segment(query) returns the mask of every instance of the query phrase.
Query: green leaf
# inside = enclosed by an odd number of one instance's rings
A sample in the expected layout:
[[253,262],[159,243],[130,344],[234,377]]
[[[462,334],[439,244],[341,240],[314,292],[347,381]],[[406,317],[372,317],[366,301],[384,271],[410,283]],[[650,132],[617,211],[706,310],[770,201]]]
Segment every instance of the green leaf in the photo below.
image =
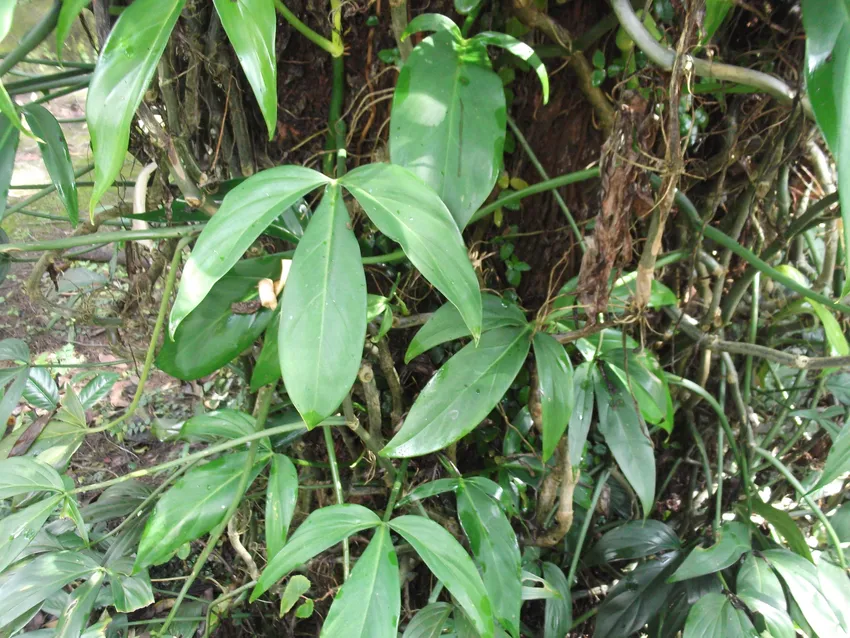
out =
[[567,636],[571,628],[572,622],[572,599],[570,593],[570,587],[566,577],[560,567],[550,562],[542,562],[542,568],[543,576],[561,596],[549,598],[545,601],[544,618],[544,638],[561,638]]
[[10,564],[14,563],[35,537],[38,532],[63,498],[63,495],[55,495],[46,499],[30,505],[0,520],[0,572],[6,569]]
[[281,617],[288,613],[301,597],[304,594],[308,591],[311,585],[309,579],[299,574],[294,574],[288,581],[281,598],[279,615]]
[[185,4],[185,0],[136,0],[125,8],[112,28],[100,54],[87,94],[86,115],[95,163],[95,183],[90,202],[90,214],[120,173],[128,150],[130,131],[136,111],[152,78],[177,19]]
[[96,405],[99,401],[108,395],[113,385],[118,381],[119,377],[118,373],[108,372],[98,374],[87,383],[82,389],[79,394],[79,400],[82,406],[86,409],[90,409]]
[[796,522],[790,517],[788,513],[763,502],[759,497],[751,498],[752,511],[770,523],[785,540],[791,550],[813,563],[811,551]]
[[59,404],[59,390],[48,369],[44,367],[35,367],[30,369],[28,379],[23,393],[23,397],[28,403],[34,407],[46,410],[52,410]]
[[63,0],[56,27],[56,46],[57,56],[61,61],[62,57],[62,51],[65,42],[70,33],[74,23],[82,11],[92,0]]
[[727,14],[734,4],[734,0],[706,0],[705,7],[705,15],[703,21],[703,30],[704,36],[702,40],[704,43],[709,41],[714,35],[723,22]]
[[306,599],[295,611],[295,617],[303,619],[309,618],[312,616],[314,609],[314,601],[311,599]]
[[398,502],[396,507],[401,507],[413,502],[426,499],[449,491],[455,492],[460,485],[462,479],[452,478],[443,478],[428,482],[418,486],[412,490],[401,499]]
[[[442,305],[416,334],[408,347],[404,360],[407,364],[415,357],[440,344],[472,335],[456,307],[451,303]],[[514,304],[489,293],[482,293],[482,333],[502,327],[528,325],[525,317],[521,310]]]
[[[478,282],[460,232],[442,201],[429,187],[407,169],[390,164],[374,163],[356,168],[339,181],[357,200],[371,220],[381,232],[401,246],[406,255],[423,276],[456,306],[474,338],[478,339],[482,328],[482,315],[481,298]],[[402,71],[408,67],[409,59]]]
[[462,438],[478,425],[504,396],[525,361],[530,346],[527,328],[501,328],[484,334],[477,346],[473,343],[468,344],[446,363],[427,384],[418,397],[405,420],[401,429],[382,451],[382,455],[392,457],[405,457],[418,456],[439,450]]
[[267,560],[271,560],[282,549],[285,544],[288,531],[296,506],[298,491],[298,476],[295,466],[287,456],[275,453],[272,457],[269,478],[266,491],[265,520],[265,535],[267,551]]
[[[181,478],[162,496],[149,518],[141,538],[133,571],[165,561],[183,544],[199,538],[220,523],[227,507],[242,495],[235,492],[248,459],[248,452],[231,453],[190,471]],[[263,467],[265,460],[254,464],[250,478],[251,482]]]
[[[221,439],[236,439],[253,434],[256,430],[256,421],[251,415],[235,410],[226,408],[194,416],[184,422],[180,430],[180,438],[192,442],[215,442]],[[267,437],[258,441],[266,450],[270,450],[270,445]]]
[[765,559],[749,553],[738,572],[736,579],[736,594],[756,597],[769,602],[778,609],[787,610],[785,595],[778,577],[774,573]]
[[840,622],[845,631],[850,630],[850,580],[846,572],[838,566],[829,561],[826,556],[822,553],[817,566],[817,571],[820,588]]
[[669,552],[656,560],[645,562],[626,574],[609,592],[599,608],[594,638],[619,638],[629,636],[643,627],[660,609],[667,600],[674,586],[666,581],[677,565],[679,552]]
[[0,42],[2,42],[8,34],[11,29],[15,10],[17,4],[17,0],[8,0],[0,6]]
[[8,383],[8,385],[0,396],[0,424],[5,425],[16,406],[26,387],[29,376],[29,368],[23,367],[14,372],[9,369],[10,374],[6,377],[0,377],[0,391],[3,391],[3,386]]
[[[767,601],[757,595],[737,594],[737,598],[742,602],[755,614],[757,629],[761,629],[759,622],[763,622],[770,638],[795,638],[796,634],[793,621],[787,612],[774,606]],[[763,631],[760,636],[766,636]]]
[[143,570],[137,574],[131,576],[119,573],[112,573],[110,576],[113,604],[119,613],[130,613],[154,604],[154,597],[149,575],[147,570]]
[[283,166],[262,171],[242,182],[225,196],[219,209],[207,224],[199,237],[183,271],[180,287],[170,315],[169,331],[173,338],[178,326],[204,299],[217,281],[227,274],[264,230],[280,213],[304,196],[328,181],[327,177],[311,169],[297,166]]
[[841,429],[838,435],[834,440],[829,450],[822,474],[816,484],[811,488],[810,492],[819,490],[850,470],[850,428],[846,424]]
[[275,313],[271,309],[261,308],[257,312],[246,314],[233,313],[232,305],[256,294],[258,281],[263,278],[277,276],[280,271],[280,261],[275,255],[238,262],[226,275],[218,280],[203,301],[182,321],[171,339],[166,338],[156,360],[157,367],[169,374],[183,380],[194,380],[207,375],[224,366],[249,347],[260,334],[266,329]]
[[465,41],[453,32],[441,30],[425,38],[413,51],[401,69],[394,95],[390,125],[390,151],[392,163],[408,168],[433,189],[445,203],[460,228],[464,228],[474,213],[490,194],[502,167],[506,125],[506,103],[501,80],[492,70],[485,44],[475,40]]
[[629,521],[605,533],[602,537],[583,559],[583,563],[588,566],[596,565],[610,562],[614,560],[631,560],[670,550],[681,550],[681,544],[677,535],[670,527],[659,521],[649,519],[640,521]]
[[100,591],[105,575],[104,570],[97,570],[90,576],[86,582],[74,589],[65,608],[59,616],[55,634],[55,638],[78,638],[88,623],[91,612]]
[[402,35],[402,41],[413,34],[425,31],[443,31],[449,33],[458,41],[462,41],[461,31],[455,22],[446,16],[441,14],[425,13],[417,16],[409,22]]
[[338,186],[330,186],[323,198],[295,252],[282,298],[279,338],[280,365],[285,386],[292,402],[298,410],[308,427],[314,427],[338,408],[354,383],[360,366],[366,330],[366,283],[357,239],[350,226],[350,219]]
[[729,522],[722,525],[717,534],[717,542],[709,548],[696,547],[689,555],[676,572],[670,579],[670,582],[677,582],[716,572],[726,568],[737,562],[740,556],[751,549],[748,529],[746,525],[736,522]]
[[252,593],[251,600],[253,601],[291,571],[351,535],[381,525],[381,520],[374,512],[360,505],[352,504],[341,504],[329,506],[313,511],[305,520],[279,552],[269,562]]
[[759,634],[753,626],[745,612],[735,607],[725,595],[718,593],[710,593],[700,598],[689,613],[682,638],[759,638]]
[[0,81],[0,113],[8,119],[14,127],[21,131],[28,133],[23,127],[21,120],[19,116],[16,104],[9,95],[4,85]]
[[17,570],[7,579],[0,584],[0,627],[6,626],[20,616],[24,611],[42,602],[75,580],[87,577],[99,568],[97,564],[87,553],[71,551],[60,551],[41,555],[22,568]]
[[543,443],[543,462],[548,461],[566,430],[574,407],[574,388],[572,364],[563,346],[549,334],[538,332],[533,336],[533,343],[539,389],[540,404],[542,409]]
[[808,302],[821,322],[827,340],[831,349],[830,355],[835,356],[846,356],[850,355],[850,347],[839,323],[836,319],[832,312],[823,305],[815,301],[809,300]]
[[439,602],[429,604],[418,612],[408,624],[403,634],[402,638],[438,638],[442,635],[446,622],[451,614],[453,608],[451,604]]
[[0,361],[6,361],[19,362],[26,365],[29,361],[30,353],[27,344],[22,340],[14,338],[9,338],[0,341]]
[[250,382],[250,388],[252,392],[257,392],[262,386],[275,384],[281,377],[280,361],[278,345],[280,318],[280,313],[277,311],[264,332],[262,349],[255,363]]
[[38,144],[45,166],[58,195],[64,206],[72,226],[76,227],[79,219],[77,190],[74,169],[65,138],[61,128],[55,117],[45,108],[39,104],[30,104],[24,110],[25,117],[32,132],[38,139]]
[[457,507],[458,517],[469,542],[471,551],[478,566],[496,618],[512,636],[519,637],[519,620],[522,601],[521,556],[517,538],[508,519],[497,502],[474,483],[462,482],[457,494]]
[[454,0],[455,9],[459,14],[464,15],[468,15],[473,11],[481,4],[483,0]]
[[6,499],[22,494],[41,491],[58,492],[65,492],[65,487],[61,477],[52,467],[34,459],[23,457],[15,457],[0,461],[0,499]]
[[277,20],[273,0],[214,0],[215,6],[229,40],[235,51],[245,74],[253,90],[265,120],[270,140],[275,136],[277,121],[277,65],[275,43]]
[[381,525],[376,530],[371,542],[357,561],[349,578],[337,594],[322,628],[320,637],[337,638],[397,638],[400,609],[400,590],[398,560],[386,525]]
[[666,381],[655,359],[647,353],[639,354],[618,348],[606,351],[602,358],[609,363],[605,370],[615,373],[624,387],[629,389],[637,404],[644,419],[650,423],[659,425],[669,433],[672,428],[673,412],[672,401]]
[[581,461],[594,411],[594,388],[597,381],[598,373],[595,365],[591,362],[587,361],[578,365],[574,372],[573,382],[574,406],[568,426],[568,446],[570,458],[570,462],[573,467],[578,467]]
[[787,550],[764,550],[763,555],[782,578],[800,609],[805,619],[819,636],[828,637],[845,637],[849,634],[842,628],[838,618],[820,588],[818,573],[814,565],[805,559]]
[[[5,115],[0,115],[0,219],[2,219],[5,213],[14,167],[16,153],[20,136],[20,132]],[[1,283],[4,276],[0,276]]]
[[641,503],[646,518],[652,510],[655,496],[655,461],[652,443],[644,424],[634,405],[634,401],[625,387],[619,381],[614,374],[610,372],[606,374],[599,373],[595,375],[595,391],[598,414],[598,428],[624,475],[634,489]]
[[493,638],[494,632],[493,613],[491,603],[484,585],[472,561],[461,546],[452,535],[436,523],[421,516],[405,515],[390,521],[390,527],[404,538],[412,546],[432,572],[436,578],[442,582],[465,612],[482,638]]
[[549,97],[549,80],[545,66],[532,47],[508,34],[497,32],[487,31],[478,34],[472,39],[487,45],[503,48],[532,67],[540,80],[543,92],[543,103],[547,105]]
[[133,478],[116,485],[108,487],[98,496],[97,500],[81,507],[82,516],[92,525],[128,515],[144,502],[151,493],[151,488]]
[[76,501],[73,496],[67,495],[66,494],[60,514],[60,518],[68,518],[74,522],[78,534],[83,541],[88,545],[89,539],[86,526],[82,515]]

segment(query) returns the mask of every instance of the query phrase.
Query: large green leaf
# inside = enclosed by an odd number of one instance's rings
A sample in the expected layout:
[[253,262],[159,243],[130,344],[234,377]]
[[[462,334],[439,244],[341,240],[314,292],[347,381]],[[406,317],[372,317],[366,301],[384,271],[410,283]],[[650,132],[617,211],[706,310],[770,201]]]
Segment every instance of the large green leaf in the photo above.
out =
[[692,608],[688,616],[684,631],[683,638],[759,638],[759,634],[753,626],[744,610],[737,609],[725,595],[718,593],[710,593],[700,598]]
[[407,416],[401,429],[382,451],[382,455],[393,457],[407,457],[418,456],[439,450],[462,438],[478,425],[504,396],[523,364],[530,347],[527,328],[507,327],[485,333],[478,344],[470,343],[447,362],[423,389]]
[[0,5],[0,42],[2,42],[8,34],[11,29],[15,10],[17,4],[17,0],[8,0]]
[[572,600],[568,581],[561,568],[551,562],[542,562],[542,570],[545,580],[559,593],[560,597],[547,598],[545,602],[544,615],[544,638],[559,638],[567,636],[572,624]]
[[540,404],[542,409],[543,443],[543,461],[548,461],[566,430],[572,414],[574,403],[573,370],[572,364],[563,346],[549,334],[538,332],[533,339],[533,343],[539,390]]
[[98,496],[97,500],[81,507],[81,511],[85,519],[92,525],[124,516],[130,514],[147,499],[151,492],[151,488],[135,479],[131,479],[107,488]]
[[[194,416],[184,422],[180,430],[180,438],[193,442],[214,442],[220,439],[235,439],[250,435],[256,431],[256,420],[249,414],[235,410],[226,408],[220,410],[216,410]],[[258,441],[266,450],[270,450],[270,445],[267,437]]]
[[56,383],[51,376],[48,368],[44,367],[32,367],[29,372],[29,377],[23,393],[23,397],[31,406],[46,410],[51,410],[55,408],[59,402],[59,391]]
[[40,603],[77,579],[86,577],[98,569],[98,565],[86,552],[62,551],[40,555],[31,562],[16,571],[0,585],[0,627],[4,627],[15,620],[26,610]]
[[475,34],[473,40],[489,46],[495,46],[504,49],[530,66],[538,76],[543,92],[543,104],[548,103],[549,95],[549,81],[547,72],[544,64],[531,46],[506,33],[488,31]]
[[656,479],[654,454],[651,439],[628,391],[612,372],[599,371],[596,376],[594,389],[599,417],[599,430],[626,478],[634,489],[642,505],[645,518],[651,512],[654,504]]
[[55,634],[55,638],[78,638],[88,623],[91,612],[99,593],[106,573],[101,570],[97,570],[81,585],[74,589],[67,604],[59,616]]
[[23,340],[14,338],[0,340],[0,361],[7,361],[18,362],[25,364],[29,362],[30,353],[27,345]]
[[297,166],[282,166],[263,171],[242,182],[225,196],[218,211],[207,224],[199,237],[182,274],[181,284],[170,315],[169,332],[173,336],[178,326],[204,299],[218,280],[225,276],[266,228],[280,213],[302,197],[328,181],[326,177],[314,170]]
[[[5,213],[14,167],[16,153],[20,136],[20,132],[5,115],[0,114],[0,219],[1,221]],[[0,283],[4,277],[0,275]]]
[[35,503],[0,520],[0,573],[17,559],[35,537],[38,532],[63,498],[61,495],[55,495]]
[[86,115],[95,163],[95,183],[90,202],[91,212],[119,174],[126,158],[131,127],[135,113],[152,78],[173,28],[186,0],[136,0],[124,9],[112,29],[99,57],[87,94]]
[[764,502],[759,497],[751,498],[751,506],[753,513],[759,515],[775,528],[778,533],[783,537],[791,550],[810,561],[814,561],[808,545],[799,527],[787,512],[778,509]]
[[660,521],[652,520],[629,521],[605,533],[602,537],[584,558],[584,564],[589,566],[599,564],[607,563],[614,560],[631,560],[670,550],[677,550],[681,548],[681,544],[677,535],[670,527]]
[[129,613],[148,606],[154,603],[154,597],[149,575],[146,569],[132,576],[122,573],[110,573],[111,588],[113,603],[117,611],[123,613]]
[[519,619],[522,600],[521,565],[521,555],[516,535],[500,506],[493,498],[474,483],[462,482],[457,494],[457,505],[458,517],[469,542],[472,553],[481,572],[483,581],[492,604],[493,614],[512,636],[519,637]]
[[396,507],[400,507],[415,501],[426,499],[449,491],[455,492],[461,484],[462,479],[458,478],[443,478],[430,481],[418,486],[406,494],[403,498],[399,500]]
[[280,454],[273,454],[266,492],[265,517],[265,534],[267,550],[267,560],[271,560],[284,546],[289,528],[295,509],[298,492],[298,476],[295,466],[287,456]]
[[62,51],[65,42],[70,33],[74,23],[82,11],[92,0],[63,0],[58,19],[56,29],[56,49],[58,58],[62,60]]
[[703,42],[709,41],[721,25],[730,9],[735,5],[734,0],[706,0],[705,7],[705,14],[703,22],[703,34],[704,32]]
[[266,123],[270,141],[276,132],[277,116],[277,64],[275,46],[275,37],[277,22],[273,0],[214,0],[215,6],[229,40],[235,51],[247,78],[255,94]]
[[30,104],[24,111],[27,122],[32,132],[39,139],[38,144],[46,169],[67,212],[72,226],[76,227],[79,218],[77,190],[74,169],[63,132],[55,117],[45,108],[39,104]]
[[250,388],[252,392],[257,392],[262,386],[274,384],[281,378],[280,359],[278,346],[280,319],[279,311],[274,316],[268,325],[263,336],[263,342],[261,351],[255,362],[250,382]]
[[[442,305],[414,336],[405,354],[405,363],[436,346],[459,338],[471,336],[470,331],[456,307],[451,303]],[[489,293],[482,293],[482,332],[502,327],[528,325],[521,310],[514,304]]]
[[433,190],[405,168],[389,164],[375,163],[354,169],[339,181],[355,197],[371,220],[381,232],[400,245],[409,259],[424,276],[457,307],[474,338],[478,338],[482,328],[481,298],[477,278],[468,257],[462,236],[445,205]]
[[445,624],[451,614],[453,607],[448,603],[439,602],[432,603],[421,609],[408,624],[403,634],[402,638],[438,638],[442,635]]
[[269,324],[274,314],[272,310],[263,308],[248,314],[233,313],[232,305],[256,295],[258,281],[263,278],[279,276],[280,270],[280,260],[274,255],[260,258],[240,261],[221,278],[216,281],[209,293],[197,307],[182,321],[171,339],[165,338],[156,360],[157,367],[169,374],[183,380],[195,380],[213,372],[228,363],[250,346]]
[[51,467],[34,459],[23,457],[15,457],[0,461],[0,500],[31,492],[47,491],[52,492],[63,492],[65,488],[61,476]]
[[392,544],[388,527],[382,524],[377,529],[367,548],[357,561],[349,578],[337,594],[322,628],[320,636],[330,638],[397,638],[400,609],[400,590],[398,560]]
[[454,537],[439,525],[429,519],[419,516],[405,515],[390,521],[390,527],[404,538],[412,546],[432,572],[436,578],[442,582],[465,612],[482,638],[492,638],[494,634],[493,609],[485,587],[471,559]]
[[778,578],[774,573],[765,559],[750,553],[745,559],[738,572],[736,579],[736,594],[756,596],[772,602],[775,607],[783,610],[787,609],[784,591]]
[[447,205],[459,227],[463,228],[491,192],[501,169],[506,126],[506,103],[501,79],[492,71],[485,44],[475,40],[464,41],[457,32],[441,30],[424,39],[413,51],[402,67],[394,94],[390,127],[390,151],[392,162],[412,171],[433,189]]
[[850,631],[850,580],[846,571],[829,561],[826,555],[822,554],[817,565],[817,571],[820,588],[840,622],[845,631]]
[[278,344],[283,380],[290,398],[309,428],[315,426],[338,408],[354,383],[360,366],[366,330],[366,283],[358,245],[339,186],[329,187],[296,250],[283,294]]
[[817,569],[807,560],[787,550],[766,550],[763,555],[782,578],[800,609],[805,619],[818,635],[824,637],[846,638],[848,634],[842,626],[839,620],[821,589]]
[[840,476],[850,470],[850,428],[846,424],[841,429],[838,435],[834,440],[829,450],[824,468],[820,477],[816,484],[812,487],[810,491],[815,491],[825,486],[835,480]]
[[79,392],[79,399],[82,406],[86,409],[90,409],[96,405],[99,401],[107,396],[113,386],[120,378],[118,374],[113,372],[106,372],[98,374],[87,383]]
[[746,525],[736,522],[730,522],[724,524],[718,532],[716,543],[708,548],[697,547],[689,555],[676,572],[670,579],[670,583],[689,579],[717,572],[730,566],[737,562],[740,556],[751,549],[748,529]]
[[568,446],[571,466],[577,467],[581,461],[594,411],[594,388],[597,381],[598,372],[593,362],[587,361],[577,366],[573,378],[574,394],[574,406],[568,426]]
[[360,505],[352,504],[339,504],[325,507],[314,511],[309,515],[279,552],[269,562],[252,593],[251,599],[254,600],[294,569],[334,545],[351,535],[381,525],[381,520],[374,512]]
[[624,386],[629,389],[644,419],[655,425],[659,425],[669,433],[672,429],[673,409],[672,400],[665,377],[654,357],[648,352],[637,353],[619,348],[615,348],[605,352],[603,359],[609,364],[605,370],[614,373]]
[[[138,571],[147,566],[165,561],[184,544],[201,537],[221,522],[226,509],[234,500],[242,497],[236,491],[249,456],[248,452],[231,452],[220,458],[188,472],[175,483],[159,500],[146,525],[140,541],[133,571]],[[260,461],[252,469],[250,478],[252,482],[266,461]]]

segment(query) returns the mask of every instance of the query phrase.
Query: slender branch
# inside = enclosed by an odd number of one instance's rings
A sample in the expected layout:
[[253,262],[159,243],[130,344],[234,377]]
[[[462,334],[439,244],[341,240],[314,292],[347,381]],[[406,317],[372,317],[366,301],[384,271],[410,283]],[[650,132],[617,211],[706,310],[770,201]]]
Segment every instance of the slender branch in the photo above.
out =
[[568,587],[571,588],[574,581],[582,551],[582,548],[595,511],[603,490],[611,473],[611,469],[606,467],[597,479],[593,494],[591,498],[590,506],[587,511],[580,530],[575,544],[567,578]]
[[343,48],[341,42],[337,44],[328,40],[313,30],[299,19],[295,14],[291,12],[281,0],[275,0],[275,7],[282,17],[302,35],[334,57],[340,57],[343,53]]
[[131,241],[143,239],[163,239],[195,236],[203,230],[203,224],[181,226],[166,228],[158,228],[135,231],[115,231],[85,235],[68,237],[25,244],[0,244],[0,254],[7,254],[23,252],[61,250],[83,246],[105,244],[121,241]]
[[[332,432],[329,426],[324,426],[323,429],[324,436],[336,499],[338,504],[344,504],[344,498],[337,460],[333,440]],[[350,568],[350,559],[348,538],[343,539],[343,564],[344,580],[348,580]]]

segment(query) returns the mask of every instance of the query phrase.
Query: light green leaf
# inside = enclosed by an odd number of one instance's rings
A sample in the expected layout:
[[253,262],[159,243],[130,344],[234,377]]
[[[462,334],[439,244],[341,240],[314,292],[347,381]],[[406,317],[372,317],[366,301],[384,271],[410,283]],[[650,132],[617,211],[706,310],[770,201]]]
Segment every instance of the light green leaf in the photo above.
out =
[[493,613],[498,621],[515,637],[519,636],[520,607],[522,602],[521,557],[517,538],[508,519],[496,501],[474,483],[462,482],[457,494],[457,507],[458,517],[469,542],[471,551],[481,572],[483,581],[492,605]]
[[276,384],[281,378],[280,359],[278,345],[280,327],[280,313],[277,311],[265,330],[261,352],[256,359],[250,382],[251,392],[257,392],[262,386]]
[[726,568],[737,562],[740,556],[751,549],[748,529],[746,525],[736,522],[730,522],[722,525],[717,534],[717,542],[709,548],[698,547],[693,550],[671,578],[669,582],[677,582],[716,572]]
[[55,495],[46,499],[30,505],[0,520],[0,572],[4,571],[9,565],[16,561],[21,554],[31,542],[62,499],[63,495]]
[[381,525],[381,519],[372,511],[360,505],[352,504],[339,504],[325,507],[314,511],[309,515],[284,546],[267,565],[251,595],[251,600],[254,600],[294,569],[330,547],[339,543],[350,535]]
[[283,380],[290,398],[310,429],[336,411],[354,383],[360,366],[366,330],[366,283],[356,236],[350,226],[350,219],[338,186],[330,186],[323,198],[296,250],[282,298],[279,340],[279,354]]
[[309,579],[299,574],[294,574],[288,581],[281,598],[279,615],[281,617],[288,613],[301,597],[304,594],[308,591],[311,585]]
[[827,485],[846,472],[850,471],[850,428],[846,424],[841,429],[838,435],[834,440],[829,450],[822,474],[816,484],[812,487],[810,491],[815,491]]
[[570,419],[568,429],[568,446],[570,458],[570,462],[573,467],[578,467],[581,461],[594,411],[594,389],[598,374],[596,367],[592,362],[587,361],[578,365],[573,376],[574,400],[574,406]]
[[18,362],[22,364],[28,364],[30,355],[29,348],[25,342],[16,338],[0,339],[0,361],[7,361]]
[[17,110],[17,106],[8,93],[4,85],[0,81],[0,114],[4,115],[18,130],[30,134],[24,128]]
[[65,608],[59,616],[55,634],[56,638],[78,638],[82,633],[88,622],[93,607],[100,591],[105,575],[104,570],[97,570],[90,576],[86,582],[74,589]]
[[525,361],[530,346],[527,328],[502,328],[485,333],[477,346],[473,343],[468,344],[442,367],[423,389],[406,418],[401,429],[382,451],[382,455],[392,457],[405,457],[418,456],[439,450],[462,438],[476,427],[504,396]]
[[[756,595],[739,594],[736,597],[742,602],[755,614],[759,614],[761,618],[756,617],[758,623],[763,621],[766,629],[770,638],[795,638],[796,634],[793,621],[787,612],[774,606],[764,599]],[[762,632],[761,637],[766,636]]]
[[492,638],[494,634],[493,612],[491,603],[483,583],[472,561],[452,535],[436,523],[421,516],[405,515],[390,521],[390,527],[404,538],[412,546],[432,572],[444,585],[463,609],[482,638]]
[[69,519],[74,522],[78,534],[85,544],[89,544],[89,539],[86,526],[78,505],[74,497],[70,495],[66,495],[60,513],[60,517]]
[[425,13],[417,16],[410,21],[404,31],[401,38],[403,40],[413,34],[425,31],[444,31],[450,33],[457,41],[462,41],[461,31],[457,24],[445,15],[430,13]]
[[828,560],[826,556],[822,553],[817,566],[817,571],[820,588],[845,631],[850,631],[850,579],[845,571]]
[[235,51],[245,74],[253,90],[265,120],[270,140],[275,136],[277,121],[277,64],[275,46],[275,37],[277,22],[273,0],[214,0],[215,6],[229,40]]
[[[180,438],[192,442],[215,442],[221,439],[236,439],[253,434],[256,430],[256,420],[251,415],[232,409],[226,408],[212,411],[192,417],[183,424],[180,430]],[[267,437],[259,440],[260,445],[270,452],[270,445]]]
[[55,117],[45,108],[39,104],[30,104],[24,110],[25,117],[32,132],[38,139],[38,144],[45,166],[58,195],[64,206],[72,226],[76,227],[79,219],[77,190],[74,169],[63,132]]
[[65,487],[61,477],[53,468],[37,460],[25,457],[15,457],[0,461],[0,500],[31,492],[47,491],[52,492],[64,492]]
[[[29,374],[29,368],[23,367],[14,372],[9,369],[10,374],[8,376],[0,377],[0,424],[5,425],[16,406],[24,391],[28,382]],[[4,391],[4,385],[7,386]]]
[[[20,132],[5,115],[0,115],[0,219],[2,219],[5,213],[14,167]],[[2,271],[2,262],[0,262],[0,284],[3,280]]]
[[821,322],[827,340],[831,349],[830,355],[835,356],[846,356],[850,355],[850,346],[842,330],[841,326],[831,311],[822,304],[809,300],[808,302]]
[[298,491],[298,476],[295,466],[287,456],[280,454],[273,454],[271,462],[271,467],[266,492],[265,519],[265,533],[267,552],[267,560],[271,560],[284,546],[289,528],[296,506]]
[[129,613],[146,607],[154,603],[154,597],[149,575],[147,569],[131,576],[119,573],[112,573],[110,576],[113,604],[118,612]]
[[542,409],[543,443],[543,462],[548,461],[566,430],[572,414],[574,403],[573,367],[564,347],[549,334],[538,332],[533,336],[533,344],[538,381],[540,404]]
[[[404,358],[405,363],[436,346],[459,338],[471,336],[471,332],[454,304],[447,303],[440,307],[415,335],[410,344]],[[498,328],[512,326],[524,326],[528,324],[522,311],[514,304],[489,293],[482,293],[482,333]]]
[[503,48],[532,67],[540,80],[543,92],[543,103],[547,105],[549,97],[549,80],[545,66],[532,47],[508,34],[497,32],[488,31],[479,33],[472,39],[487,45]]
[[682,638],[759,638],[759,634],[753,626],[745,612],[735,607],[725,595],[717,593],[709,593],[698,600],[689,613]]
[[34,407],[46,410],[51,410],[55,408],[59,402],[59,390],[48,369],[44,367],[35,367],[30,369],[27,383],[23,393],[23,398]]
[[461,479],[455,478],[442,478],[419,485],[408,493],[398,502],[396,507],[401,507],[415,501],[423,500],[449,491],[455,491],[460,485]]
[[550,562],[542,562],[543,575],[546,580],[561,596],[546,599],[544,613],[544,638],[559,638],[567,636],[572,624],[572,599],[570,593],[570,587],[566,577],[560,567]]
[[82,11],[92,0],[63,0],[56,27],[56,46],[57,56],[61,61],[62,57],[62,51],[65,42],[70,33],[74,23]]
[[[196,539],[207,533],[221,521],[226,509],[234,500],[242,496],[235,492],[248,459],[248,452],[231,453],[188,472],[181,478],[162,496],[149,518],[140,541],[133,571],[138,571],[147,566],[165,561],[183,544]],[[260,461],[252,468],[249,485],[263,467],[265,461]]]
[[595,391],[598,414],[598,428],[624,475],[634,489],[642,505],[645,518],[653,509],[655,494],[655,461],[652,443],[644,424],[634,405],[634,401],[627,390],[612,372],[600,372],[595,373]]
[[218,211],[207,224],[197,241],[191,255],[184,268],[180,287],[170,315],[169,332],[173,338],[178,326],[204,299],[218,280],[225,276],[272,221],[284,210],[304,196],[328,181],[327,177],[311,169],[297,166],[282,166],[260,172],[238,185],[225,196]]
[[367,548],[357,561],[348,581],[341,588],[330,609],[319,636],[330,638],[397,638],[400,609],[400,590],[398,560],[386,524],[377,528]]
[[421,609],[408,624],[403,634],[402,638],[438,638],[441,636],[447,620],[451,614],[453,607],[448,603],[439,602],[432,603]]
[[583,559],[583,564],[589,566],[606,563],[616,560],[632,560],[648,556],[665,551],[681,549],[681,544],[677,535],[668,525],[656,520],[644,520],[640,521],[629,521],[605,533]]
[[775,528],[778,533],[784,538],[790,549],[810,562],[813,562],[812,554],[806,541],[796,522],[784,511],[765,503],[760,498],[756,497],[751,499],[752,512],[759,515]]
[[765,559],[749,553],[738,572],[736,579],[736,594],[756,597],[769,602],[778,609],[787,610],[785,595],[778,577],[774,573]]
[[2,42],[8,34],[11,29],[15,10],[17,4],[17,0],[6,0],[0,7],[0,42]]
[[119,377],[118,373],[107,372],[98,374],[87,383],[82,389],[79,394],[79,400],[84,409],[90,409],[96,405],[99,401],[108,395],[113,385],[118,381]]
[[406,255],[426,279],[430,282],[456,306],[474,338],[479,338],[482,327],[481,297],[478,282],[461,235],[446,207],[434,191],[404,167],[388,164],[375,163],[358,167],[339,181],[357,200],[371,220],[383,234],[400,244]]
[[441,30],[425,38],[411,53],[401,70],[394,95],[390,125],[390,152],[392,162],[412,171],[434,190],[445,203],[460,228],[464,228],[474,213],[490,194],[501,169],[506,127],[506,106],[502,81],[492,70],[485,44],[475,40],[464,41],[454,32]]
[[706,0],[705,7],[705,15],[703,21],[703,30],[704,36],[702,42],[709,42],[723,22],[727,14],[734,4],[734,0]]
[[87,94],[86,115],[95,163],[95,183],[90,202],[90,214],[121,171],[128,150],[130,131],[135,113],[152,78],[174,26],[186,0],[136,0],[125,8],[112,28],[100,54]]
[[645,420],[670,432],[672,428],[673,413],[672,400],[663,374],[654,357],[647,353],[638,354],[621,348],[607,350],[602,358],[610,364],[605,370],[615,373],[624,387],[629,389]]

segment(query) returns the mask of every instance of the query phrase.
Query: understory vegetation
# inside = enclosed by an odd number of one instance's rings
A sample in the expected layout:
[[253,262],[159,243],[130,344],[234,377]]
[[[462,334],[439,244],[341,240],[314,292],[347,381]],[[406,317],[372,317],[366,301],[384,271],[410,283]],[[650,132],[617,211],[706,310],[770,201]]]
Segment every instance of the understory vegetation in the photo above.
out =
[[4,0],[0,10],[0,374],[0,636],[318,636],[330,638],[850,637],[850,581],[848,575],[850,448],[850,158],[850,0],[441,0],[409,4],[404,0]]

